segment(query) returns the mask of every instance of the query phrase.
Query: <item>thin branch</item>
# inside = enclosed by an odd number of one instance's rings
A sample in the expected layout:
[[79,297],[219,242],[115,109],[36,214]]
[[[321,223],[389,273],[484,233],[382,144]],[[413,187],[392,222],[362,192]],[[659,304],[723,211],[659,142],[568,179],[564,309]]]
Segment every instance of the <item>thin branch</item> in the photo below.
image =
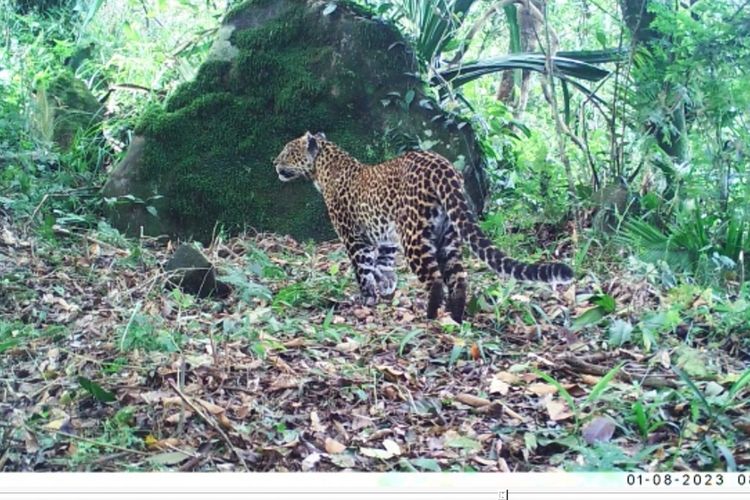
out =
[[453,59],[449,61],[449,64],[456,64],[462,59],[469,47],[473,39],[482,28],[487,21],[496,13],[500,14],[500,10],[508,5],[518,2],[518,0],[500,0],[489,7],[472,26],[467,34],[464,38],[461,45]]
[[[569,193],[573,201],[573,213],[575,228],[579,227],[578,215],[575,200],[575,185],[571,165],[565,149],[564,136],[569,136],[580,147],[585,151],[585,146],[583,146],[579,139],[570,132],[562,121],[559,113],[553,77],[554,72],[553,59],[553,52],[556,45],[553,46],[547,14],[548,7],[545,1],[544,8],[544,12],[542,16],[546,45],[545,57],[546,73],[546,85],[548,90],[552,114],[554,118],[557,134],[559,155],[565,169],[568,182],[568,187]],[[529,0],[526,0],[528,6],[531,11],[536,10]]]
[[240,462],[245,470],[249,472],[250,470],[247,464],[237,448],[234,445],[229,437],[213,419],[208,416],[199,408],[184,394],[173,380],[169,379],[169,384],[183,401],[200,417],[215,430]]

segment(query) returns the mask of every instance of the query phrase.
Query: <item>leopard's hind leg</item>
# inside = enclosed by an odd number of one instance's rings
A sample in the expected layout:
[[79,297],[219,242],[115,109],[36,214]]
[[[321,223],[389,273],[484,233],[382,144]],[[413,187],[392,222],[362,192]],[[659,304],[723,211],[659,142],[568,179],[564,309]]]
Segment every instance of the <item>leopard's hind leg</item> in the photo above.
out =
[[427,317],[432,320],[437,317],[437,312],[443,301],[443,281],[438,262],[437,249],[434,243],[434,232],[430,216],[436,204],[425,202],[416,207],[411,206],[406,208],[402,218],[400,231],[405,255],[411,269],[417,276],[419,280],[424,286],[428,294]]
[[453,320],[462,323],[466,301],[467,289],[467,275],[462,262],[461,247],[462,243],[459,234],[442,209],[434,209],[432,215],[433,235],[438,265],[443,279],[448,289],[447,308]]

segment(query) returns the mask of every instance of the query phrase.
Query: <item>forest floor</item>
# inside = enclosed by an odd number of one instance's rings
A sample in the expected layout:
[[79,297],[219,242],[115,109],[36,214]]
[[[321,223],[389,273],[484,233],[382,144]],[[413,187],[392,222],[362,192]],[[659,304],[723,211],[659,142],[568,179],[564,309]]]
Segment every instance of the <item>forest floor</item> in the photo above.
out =
[[163,265],[174,249],[168,242],[126,239],[105,226],[93,231],[56,230],[44,240],[31,235],[0,212],[0,470],[91,470],[414,471],[681,470],[746,469],[750,463],[747,327],[715,314],[719,307],[739,307],[740,302],[717,302],[700,287],[679,287],[667,293],[642,273],[620,268],[606,275],[582,274],[574,285],[556,288],[502,281],[473,259],[469,261],[472,299],[468,320],[459,326],[446,317],[429,322],[424,316],[424,296],[413,275],[402,269],[399,287],[392,303],[362,308],[349,298],[356,292],[344,251],[338,243],[306,244],[269,234],[216,241],[204,251],[235,291],[226,300],[197,299],[168,287]]

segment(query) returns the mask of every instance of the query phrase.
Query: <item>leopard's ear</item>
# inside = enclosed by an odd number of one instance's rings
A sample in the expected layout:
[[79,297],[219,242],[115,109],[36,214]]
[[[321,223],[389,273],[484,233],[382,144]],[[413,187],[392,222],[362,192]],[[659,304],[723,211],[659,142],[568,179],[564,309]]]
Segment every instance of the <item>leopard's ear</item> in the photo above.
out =
[[306,133],[307,145],[307,151],[313,160],[317,154],[319,150],[319,146],[318,139],[314,136],[308,132]]
[[320,140],[327,140],[326,136],[323,132],[319,132],[315,134],[315,137]]

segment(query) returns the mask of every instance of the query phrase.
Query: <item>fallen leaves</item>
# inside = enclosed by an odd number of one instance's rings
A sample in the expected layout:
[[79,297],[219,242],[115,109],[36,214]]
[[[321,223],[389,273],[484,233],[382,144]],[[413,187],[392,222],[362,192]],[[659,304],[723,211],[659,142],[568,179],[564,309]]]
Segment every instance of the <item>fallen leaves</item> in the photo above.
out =
[[[72,458],[81,460],[86,449],[96,458],[92,469],[120,470],[135,457],[143,469],[240,470],[244,461],[251,470],[475,470],[482,471],[549,470],[562,461],[584,459],[565,444],[575,437],[578,444],[612,442],[626,450],[642,443],[637,433],[615,436],[622,417],[608,406],[606,416],[591,415],[592,406],[583,406],[580,430],[559,387],[564,388],[578,405],[620,360],[628,360],[607,391],[629,403],[637,395],[630,380],[647,386],[660,380],[673,383],[672,364],[697,374],[709,351],[676,350],[668,345],[651,354],[637,348],[601,350],[602,337],[585,328],[572,337],[562,326],[587,283],[565,289],[564,296],[550,292],[514,290],[506,304],[483,305],[470,319],[470,327],[457,325],[444,313],[439,321],[426,321],[422,291],[409,273],[391,302],[365,308],[349,301],[354,281],[341,278],[349,265],[339,243],[326,243],[307,248],[284,238],[262,235],[216,243],[222,264],[242,272],[250,266],[258,270],[251,278],[274,293],[294,287],[307,293],[306,301],[289,305],[260,300],[196,301],[180,305],[170,293],[161,293],[158,265],[146,272],[128,267],[111,247],[88,243],[57,268],[32,257],[20,238],[0,233],[0,240],[14,243],[35,298],[24,305],[19,298],[10,311],[37,306],[51,323],[31,318],[40,330],[25,335],[26,326],[12,325],[8,340],[0,338],[0,369],[9,381],[0,400],[0,416],[18,428],[5,459],[9,471],[56,466]],[[110,450],[97,444],[106,428],[126,435],[134,429],[146,436],[137,452],[118,448],[120,459],[105,459]],[[135,316],[127,338],[173,336],[179,349],[119,349],[124,327]],[[699,382],[699,389],[709,398],[720,398],[745,370],[722,357],[734,379]],[[664,430],[657,437],[663,457],[651,457],[653,465],[668,460],[674,435]],[[470,278],[478,291],[497,283],[495,276],[476,269]],[[681,401],[668,410],[672,419],[690,420],[691,405]],[[262,249],[274,266],[274,278],[265,279],[257,256]],[[149,242],[142,250],[145,259],[159,260],[165,249]],[[113,425],[117,412],[127,405],[133,409],[127,424]],[[92,396],[97,386],[117,396],[109,404]],[[626,292],[643,303],[647,295],[633,286]],[[49,408],[80,408],[73,418]],[[78,375],[92,382],[88,394],[76,382]],[[625,305],[623,291],[604,290]],[[692,425],[689,436],[699,436],[706,428]],[[49,435],[70,440],[51,447]],[[91,440],[86,446],[63,432]],[[750,425],[741,420],[737,432],[748,432]],[[493,308],[502,308],[507,317],[494,317]],[[538,324],[528,324],[531,306]],[[739,449],[735,455],[739,461],[748,453]],[[549,435],[562,436],[552,447]],[[551,385],[542,372],[560,383]]]

